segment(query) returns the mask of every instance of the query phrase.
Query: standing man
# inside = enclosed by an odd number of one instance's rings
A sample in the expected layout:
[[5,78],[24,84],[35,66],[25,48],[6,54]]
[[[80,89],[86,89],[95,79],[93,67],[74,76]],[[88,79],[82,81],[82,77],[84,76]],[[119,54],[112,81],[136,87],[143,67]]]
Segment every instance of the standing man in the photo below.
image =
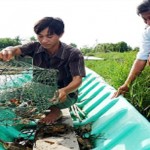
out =
[[146,27],[143,34],[142,39],[142,41],[140,49],[130,71],[130,72],[126,80],[123,85],[118,88],[117,92],[114,93],[113,98],[116,97],[117,97],[121,94],[125,94],[129,89],[130,84],[135,80],[138,75],[142,72],[146,65],[148,60],[149,65],[150,63],[150,0],[143,0],[140,5],[138,5],[137,9],[137,13],[143,20],[146,25]]
[[43,68],[56,69],[58,70],[58,90],[59,94],[58,95],[59,103],[50,107],[50,113],[44,118],[40,120],[40,122],[48,124],[54,123],[56,121],[62,116],[61,109],[68,108],[75,103],[76,103],[78,96],[78,87],[81,85],[82,81],[82,77],[86,76],[85,75],[85,72],[84,59],[82,54],[81,51],[62,42],[60,40],[64,32],[64,25],[63,21],[59,18],[48,17],[44,17],[35,24],[34,29],[35,32],[37,36],[38,42],[32,42],[24,45],[12,47],[10,47],[3,49],[0,53],[0,58],[4,61],[8,61],[12,59],[14,56],[22,55],[20,56],[31,56],[33,59],[33,65],[36,66]]

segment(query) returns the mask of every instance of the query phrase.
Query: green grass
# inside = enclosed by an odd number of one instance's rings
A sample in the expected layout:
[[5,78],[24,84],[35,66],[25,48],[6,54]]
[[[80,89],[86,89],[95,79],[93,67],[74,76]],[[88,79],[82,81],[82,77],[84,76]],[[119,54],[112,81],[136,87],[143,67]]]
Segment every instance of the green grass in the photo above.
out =
[[[116,53],[118,52],[105,53],[101,53],[95,54],[96,57],[100,57],[105,59],[103,60],[96,60],[98,61],[92,60],[86,60],[85,62],[86,66],[94,71],[104,78],[106,82],[113,86],[113,87],[117,89],[119,86],[123,84],[126,79],[128,74],[130,70],[137,53],[136,51],[130,51],[132,52]],[[150,120],[150,67],[146,66],[141,75],[135,80],[131,86],[129,91],[125,96],[128,101],[144,116],[149,120]]]

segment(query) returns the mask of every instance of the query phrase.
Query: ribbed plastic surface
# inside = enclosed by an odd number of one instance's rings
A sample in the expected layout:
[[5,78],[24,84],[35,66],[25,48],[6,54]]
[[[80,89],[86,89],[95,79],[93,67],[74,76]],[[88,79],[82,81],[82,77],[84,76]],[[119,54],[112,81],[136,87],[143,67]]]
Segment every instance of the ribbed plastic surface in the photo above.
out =
[[103,78],[101,78],[98,74],[87,68],[86,69],[87,76],[83,79],[83,83],[79,89],[79,97],[77,105],[86,116],[82,120],[82,121],[77,118],[73,117],[73,123],[75,127],[83,126],[87,124],[91,124],[91,132],[86,134],[89,136],[100,137],[95,139],[94,146],[93,150],[150,150],[150,123],[131,105],[122,95],[117,98],[111,99],[115,89],[106,83]]

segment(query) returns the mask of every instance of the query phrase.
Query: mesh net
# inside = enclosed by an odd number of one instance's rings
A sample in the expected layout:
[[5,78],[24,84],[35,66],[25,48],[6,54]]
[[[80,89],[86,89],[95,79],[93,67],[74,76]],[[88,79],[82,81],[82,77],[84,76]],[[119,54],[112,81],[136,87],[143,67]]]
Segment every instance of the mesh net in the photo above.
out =
[[57,90],[57,79],[58,71],[54,69],[45,69],[33,66],[31,64],[20,61],[14,60],[7,62],[0,62],[0,124],[14,125],[15,124],[21,123],[25,123],[31,120],[36,119],[46,110],[53,104],[51,101],[53,98]]

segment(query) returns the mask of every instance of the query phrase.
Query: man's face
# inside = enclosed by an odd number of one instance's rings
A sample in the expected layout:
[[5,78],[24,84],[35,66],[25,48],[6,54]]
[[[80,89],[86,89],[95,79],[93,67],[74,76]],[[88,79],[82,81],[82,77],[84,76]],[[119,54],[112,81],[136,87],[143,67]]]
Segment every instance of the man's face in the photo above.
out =
[[141,13],[141,16],[145,23],[150,26],[150,11],[148,12]]
[[44,29],[44,30],[40,32],[37,36],[38,40],[40,43],[44,48],[49,50],[56,46],[58,43],[59,45],[59,40],[61,36],[59,36],[55,34],[50,35],[49,33],[49,29],[47,28]]

